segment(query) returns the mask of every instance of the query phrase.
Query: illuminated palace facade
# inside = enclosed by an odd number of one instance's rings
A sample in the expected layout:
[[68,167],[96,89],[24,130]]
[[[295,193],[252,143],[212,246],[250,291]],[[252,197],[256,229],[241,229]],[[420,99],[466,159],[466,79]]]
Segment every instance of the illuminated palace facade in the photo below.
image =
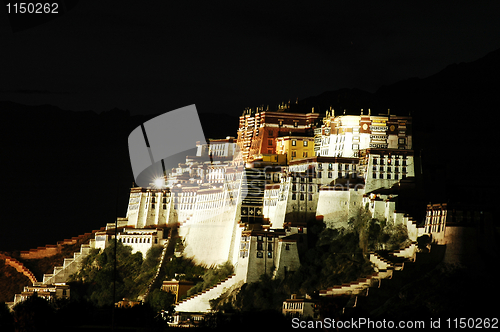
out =
[[[368,114],[335,116],[332,110],[322,116],[313,110],[309,113],[297,113],[285,108],[273,112],[258,108],[245,110],[239,120],[237,139],[229,137],[198,146],[196,156],[188,156],[185,162],[172,169],[166,178],[166,186],[162,188],[132,188],[126,218],[119,218],[119,227],[126,227],[118,236],[126,244],[132,243],[134,250],[144,251],[149,247],[165,243],[159,230],[153,232],[144,230],[178,225],[180,236],[184,243],[184,255],[193,258],[199,263],[211,266],[229,261],[236,266],[236,278],[245,282],[257,281],[261,274],[266,273],[274,277],[280,277],[299,267],[299,251],[304,248],[307,231],[307,220],[322,218],[328,227],[345,227],[345,222],[358,211],[372,191],[381,188],[389,188],[404,178],[414,176],[411,125],[411,117],[387,114],[375,115]],[[135,245],[134,236],[148,238]]]

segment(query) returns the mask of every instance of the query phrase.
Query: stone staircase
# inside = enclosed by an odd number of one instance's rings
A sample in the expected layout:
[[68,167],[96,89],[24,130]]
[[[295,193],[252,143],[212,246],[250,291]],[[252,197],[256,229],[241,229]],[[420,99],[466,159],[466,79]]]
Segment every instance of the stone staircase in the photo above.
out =
[[144,301],[147,297],[148,296],[150,291],[155,288],[154,285],[159,282],[158,281],[159,276],[164,263],[167,252],[168,246],[171,241],[170,239],[164,243],[163,249],[161,254],[159,263],[156,274],[155,275],[148,286],[148,287],[144,295],[140,296],[139,297],[140,300]]
[[412,282],[416,275],[422,275],[433,269],[442,259],[443,253],[443,248],[433,248],[437,251],[434,254],[417,252],[417,244],[414,240],[406,247],[392,252],[384,253],[384,255],[377,253],[370,253],[370,261],[374,264],[376,272],[372,275],[347,284],[331,287],[326,290],[320,291],[320,296],[352,296],[344,308],[344,313],[348,312],[356,308],[370,312],[379,310],[380,303],[384,303],[392,296],[400,291],[408,282]]
[[201,292],[193,295],[183,300],[176,304],[175,309],[176,312],[191,312],[208,313],[211,309],[209,300],[215,299],[219,297],[224,293],[231,287],[235,285],[237,280],[235,273],[227,278],[221,281],[212,287]]
[[[374,252],[370,253],[370,261],[374,265],[375,271],[372,275],[357,280],[352,282],[334,286],[319,292],[320,296],[358,295],[367,295],[369,287],[380,287],[382,279],[392,279],[394,271],[399,271],[403,270],[406,262],[414,262],[416,253],[416,242],[412,242],[406,247],[388,254],[389,258],[383,257],[379,254]],[[354,305],[358,301],[353,301]]]
[[95,247],[95,240],[91,238],[89,244],[81,244],[80,251],[73,254],[73,258],[65,258],[64,261],[63,266],[59,266],[55,267],[52,274],[44,274],[42,284],[47,284],[62,283],[67,282],[70,276],[78,271],[84,258],[87,257],[91,250],[91,249]]

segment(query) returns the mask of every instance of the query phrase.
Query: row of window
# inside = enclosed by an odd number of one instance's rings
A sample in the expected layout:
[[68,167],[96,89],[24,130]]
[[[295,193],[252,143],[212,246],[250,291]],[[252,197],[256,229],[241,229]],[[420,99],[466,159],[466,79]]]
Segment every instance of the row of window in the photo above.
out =
[[[132,237],[123,238],[123,237],[119,240],[123,243],[151,243],[151,238],[130,238]],[[158,239],[156,237],[154,243],[156,244],[158,243]]]
[[[314,186],[316,185],[309,184],[308,187],[308,191],[310,192],[314,192]],[[300,187],[300,191],[306,191],[306,186],[305,184],[301,184]],[[297,191],[297,186],[296,184],[292,184],[292,191]],[[318,186],[319,188],[319,185]]]
[[[295,150],[293,150],[292,152],[291,150],[291,155],[292,159],[297,157],[297,154]],[[303,151],[302,154],[302,158],[306,158],[308,157],[308,153],[307,151]]]
[[[351,169],[352,170],[356,170],[356,164],[336,164],[337,166],[337,170],[343,170],[341,169],[347,170]],[[328,170],[330,171],[334,169],[334,165],[333,163],[329,163],[328,166]],[[322,163],[318,163],[318,169],[322,170],[323,169],[323,165]]]
[[[264,200],[264,206],[276,206],[277,204],[277,199],[273,199],[269,200]],[[280,198],[280,201],[284,200]]]
[[[162,208],[164,211],[167,207],[167,204],[162,204]],[[155,206],[155,204],[151,204],[151,208],[154,209],[155,209],[156,204]]]
[[[297,195],[296,193],[292,193],[292,200],[297,200]],[[313,200],[313,194],[308,194],[308,200],[311,201]],[[300,200],[305,200],[305,194],[301,193],[300,196]]]
[[[303,141],[303,146],[306,147],[308,146],[308,140],[303,140],[302,143]],[[297,140],[292,140],[292,146],[297,146]]]
[[[393,159],[389,158],[387,160],[387,165],[391,165],[398,166],[400,165],[400,159],[398,158]],[[386,160],[382,158],[378,159],[374,158],[373,161],[373,165],[384,165],[386,164]],[[401,161],[401,165],[404,166],[408,165],[407,164],[407,157],[405,156]]]
[[[386,171],[385,170],[384,166],[379,166],[378,169],[378,171],[382,172]],[[393,170],[391,166],[387,166],[387,172],[391,173]],[[407,169],[404,165],[401,169],[402,173],[406,173],[407,171]],[[399,167],[394,167],[394,171],[395,173],[399,173],[400,169]],[[373,166],[372,170],[375,172],[377,171],[377,167],[378,166]]]
[[[165,197],[162,198],[162,203],[169,203],[170,200]],[[152,197],[151,199],[151,203],[156,203],[156,197]],[[149,198],[146,198],[146,203],[150,202],[149,201]],[[139,199],[137,198],[133,199],[134,200],[134,202]],[[132,203],[132,198],[131,201]]]
[[389,173],[384,175],[383,173],[380,174],[374,173],[372,175],[373,180],[374,179],[395,179],[393,180],[405,179],[406,177],[404,174],[400,176],[399,174],[394,174],[393,176]]

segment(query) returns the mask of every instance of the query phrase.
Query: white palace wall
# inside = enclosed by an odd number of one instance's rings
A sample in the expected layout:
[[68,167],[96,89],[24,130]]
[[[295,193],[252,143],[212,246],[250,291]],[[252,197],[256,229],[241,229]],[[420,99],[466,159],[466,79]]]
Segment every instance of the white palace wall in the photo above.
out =
[[327,227],[334,228],[347,228],[349,219],[356,216],[359,210],[362,206],[362,202],[364,191],[363,189],[344,189],[326,186],[320,190],[317,208],[316,212],[316,216],[323,216],[323,220]]
[[222,264],[229,260],[233,264],[236,262],[234,256],[234,244],[236,240],[238,227],[236,214],[238,210],[238,205],[229,205],[216,209],[202,210],[196,211],[192,219],[180,226],[179,235],[184,239],[185,243],[184,255],[188,257],[193,257],[196,263],[209,266]]

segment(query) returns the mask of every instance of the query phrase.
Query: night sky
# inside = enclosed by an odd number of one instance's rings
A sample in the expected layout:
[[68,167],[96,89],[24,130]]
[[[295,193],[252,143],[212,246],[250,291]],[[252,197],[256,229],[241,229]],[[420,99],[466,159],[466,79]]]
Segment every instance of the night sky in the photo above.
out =
[[325,91],[343,88],[357,88],[372,92],[382,86],[412,77],[424,78],[438,72],[450,64],[473,61],[500,47],[500,1],[484,1],[478,4],[471,1],[421,2],[411,3],[399,1],[382,2],[326,1],[292,2],[276,1],[228,2],[157,1],[153,3],[137,1],[79,1],[67,13],[34,28],[13,31],[4,6],[0,11],[0,100],[9,100],[30,105],[51,104],[70,111],[91,110],[99,113],[113,108],[128,109],[133,114],[161,113],[195,103],[200,112],[223,112],[239,116],[244,107],[265,104],[276,105],[280,102],[317,95]]
[[[426,78],[455,63],[472,62],[500,48],[500,1],[483,1],[480,6],[470,2],[426,3],[322,1],[296,3],[272,1],[234,2],[192,2],[86,1],[66,0],[61,8],[64,14],[54,17],[8,17],[4,3],[0,8],[0,101],[10,101],[28,105],[54,105],[64,110],[81,111],[91,110],[104,115],[99,117],[86,113],[73,114],[68,125],[65,116],[38,114],[36,110],[13,112],[10,106],[0,108],[4,120],[1,139],[3,164],[10,170],[3,173],[2,184],[13,198],[3,201],[2,218],[11,222],[8,230],[0,233],[0,250],[27,249],[48,244],[98,228],[125,215],[129,189],[133,180],[127,152],[128,126],[115,122],[119,115],[111,115],[107,124],[105,112],[117,108],[130,111],[132,115],[159,114],[192,104],[202,113],[227,113],[226,117],[204,116],[213,120],[211,127],[217,128],[221,121],[241,115],[244,108],[269,104],[272,111],[283,101],[301,99],[344,88],[358,88],[372,93],[381,87],[413,77]],[[461,148],[454,137],[437,136],[443,146]],[[27,188],[39,198],[26,205],[19,197],[24,197]],[[470,151],[489,148],[479,141]],[[41,221],[44,217],[44,236],[39,236]],[[10,234],[25,233],[21,242]],[[80,198],[68,194],[74,187]],[[447,104],[442,112],[451,112]],[[136,115],[131,121],[144,118]],[[462,125],[469,122],[457,120]]]

